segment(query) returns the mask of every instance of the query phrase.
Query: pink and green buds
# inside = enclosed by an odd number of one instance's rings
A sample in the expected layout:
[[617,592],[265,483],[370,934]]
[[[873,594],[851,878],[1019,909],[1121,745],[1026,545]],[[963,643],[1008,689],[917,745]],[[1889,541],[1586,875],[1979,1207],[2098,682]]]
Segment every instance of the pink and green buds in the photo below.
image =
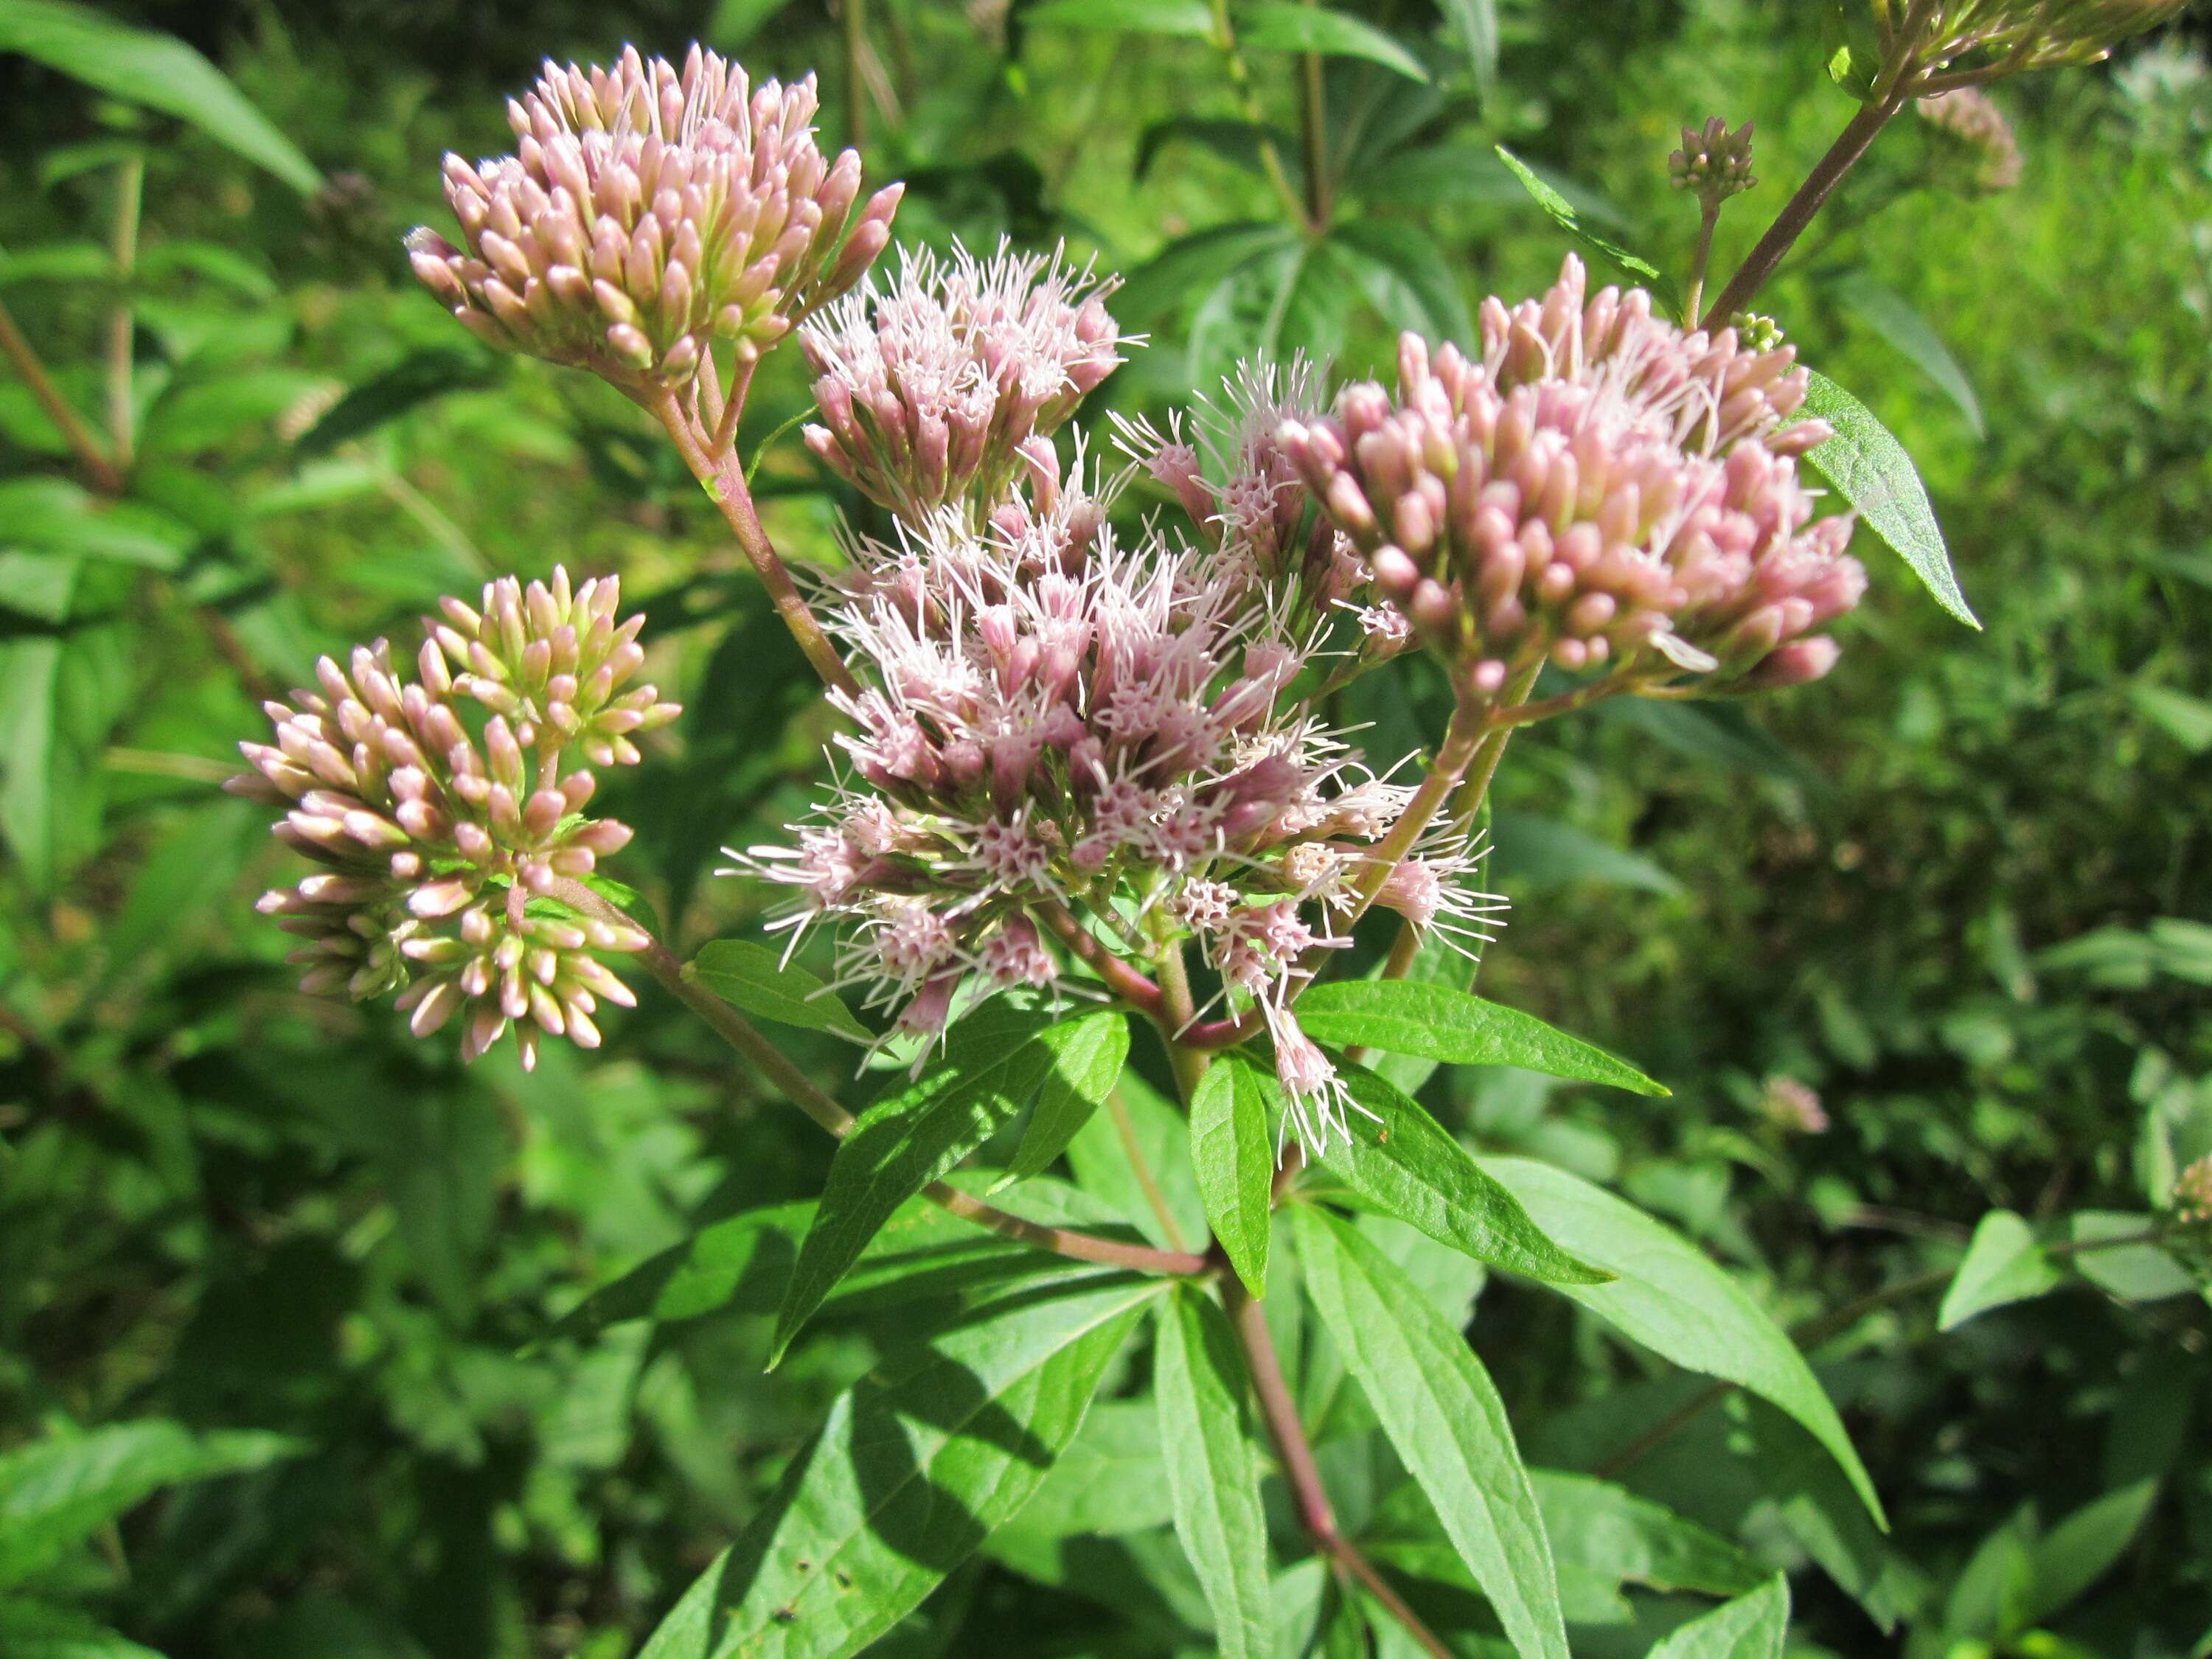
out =
[[[560,896],[631,839],[626,825],[582,815],[597,787],[592,772],[562,762],[578,750],[600,765],[636,761],[629,734],[671,721],[678,711],[646,685],[619,690],[637,668],[636,620],[614,624],[619,591],[611,577],[572,590],[563,571],[550,585],[504,580],[487,586],[481,611],[447,600],[408,678],[383,641],[355,650],[347,666],[325,657],[318,665],[319,689],[269,706],[276,741],[240,745],[255,771],[232,781],[234,790],[285,808],[276,836],[325,867],[293,887],[267,893],[258,906],[302,941],[289,959],[304,969],[301,989],[366,1000],[393,991],[421,1036],[462,1015],[464,1059],[474,1059],[514,1022],[526,1066],[533,1064],[540,1031],[596,1048],[599,1000],[631,1006],[635,999],[592,953],[637,951],[649,942],[640,929],[574,910]],[[487,720],[464,719],[467,699],[490,711]]]
[[1080,400],[1119,363],[1122,337],[1103,301],[1115,284],[1064,264],[1058,254],[1016,256],[1002,246],[995,257],[980,261],[957,246],[951,261],[902,250],[899,276],[879,293],[872,280],[801,330],[801,346],[817,376],[813,392],[823,421],[804,429],[809,448],[870,499],[917,524],[944,505],[963,504],[977,520],[998,505],[1025,465],[1049,464],[1037,445],[1071,416]]
[[743,70],[694,45],[681,70],[626,47],[614,70],[547,64],[537,85],[507,109],[519,153],[470,165],[456,155],[445,158],[446,193],[464,234],[460,248],[424,227],[407,239],[415,271],[468,328],[491,344],[604,373],[621,383],[688,381],[714,340],[731,341],[743,361],[771,347],[815,307],[852,287],[885,245],[901,186],[880,191],[854,214],[860,182],[860,158],[849,149],[826,163],[810,125],[817,105],[813,80],[750,88]]
[[1747,120],[1732,133],[1721,116],[1713,116],[1698,130],[1682,128],[1682,147],[1668,158],[1669,178],[1676,188],[1693,192],[1710,207],[1754,186],[1757,182],[1751,171],[1753,124]]
[[1569,671],[1602,670],[1637,684],[1682,681],[1701,690],[1747,690],[1816,678],[1833,664],[1834,646],[1808,635],[1858,602],[1864,573],[1844,551],[1852,528],[1848,518],[1813,522],[1814,500],[1797,478],[1795,458],[1830,435],[1824,422],[1794,420],[1808,385],[1792,352],[1747,349],[1732,331],[1686,332],[1656,317],[1644,291],[1587,293],[1582,264],[1572,257],[1549,294],[1510,310],[1494,297],[1483,305],[1480,357],[1404,337],[1397,398],[1371,381],[1346,387],[1331,419],[1285,424],[1281,436],[1325,512],[1365,558],[1376,597],[1393,605],[1476,702],[1496,702],[1547,659]]
[[1990,193],[2008,190],[2020,183],[2024,162],[2013,127],[1991,98],[1978,88],[1966,87],[1917,100],[1915,107],[1936,139],[1938,175],[1964,191]]

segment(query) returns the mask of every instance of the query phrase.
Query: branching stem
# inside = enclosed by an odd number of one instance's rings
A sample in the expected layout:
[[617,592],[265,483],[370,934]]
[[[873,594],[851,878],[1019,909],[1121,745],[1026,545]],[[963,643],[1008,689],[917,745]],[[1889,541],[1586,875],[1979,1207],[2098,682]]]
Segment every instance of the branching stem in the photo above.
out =
[[1316,1549],[1335,1566],[1354,1577],[1382,1608],[1399,1622],[1425,1652],[1440,1659],[1455,1659],[1452,1650],[1437,1638],[1352,1542],[1342,1535],[1270,1336],[1262,1304],[1249,1296],[1232,1274],[1221,1279],[1224,1300],[1244,1353],[1256,1398],[1302,1521]]
[[[755,1066],[821,1127],[841,1139],[849,1133],[857,1121],[738,1011],[684,974],[684,963],[660,941],[649,936],[640,962],[653,977]],[[1007,1238],[1068,1257],[1154,1274],[1190,1278],[1208,1273],[1212,1266],[1205,1257],[1188,1252],[1159,1250],[1029,1221],[938,1181],[924,1189],[925,1195],[945,1210]],[[564,879],[556,884],[556,896],[572,908],[600,920],[633,927],[637,924],[599,896],[577,883]]]

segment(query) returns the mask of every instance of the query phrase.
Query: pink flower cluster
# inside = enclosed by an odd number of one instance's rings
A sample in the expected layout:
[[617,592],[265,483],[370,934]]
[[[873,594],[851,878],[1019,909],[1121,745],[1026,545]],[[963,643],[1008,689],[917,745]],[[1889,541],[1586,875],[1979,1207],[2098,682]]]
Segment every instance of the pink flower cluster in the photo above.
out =
[[[942,1032],[957,1002],[1060,979],[1053,939],[1097,966],[1104,956],[1148,964],[1176,938],[1194,938],[1228,999],[1266,1012],[1297,1135],[1311,1146],[1345,1128],[1349,1097],[1328,1062],[1299,1032],[1289,1005],[1353,902],[1350,886],[1413,793],[1371,775],[1315,721],[1278,703],[1312,647],[1212,552],[1173,545],[1153,532],[1125,547],[1104,525],[1101,503],[1041,467],[1029,497],[1010,497],[980,530],[943,513],[892,546],[863,545],[864,575],[837,609],[832,625],[875,684],[840,702],[856,729],[842,739],[856,776],[791,843],[731,856],[793,889],[794,906],[779,925],[799,930],[819,920],[844,929],[841,981],[868,987],[870,1005],[899,1009],[899,1030],[928,1037]],[[1481,936],[1496,902],[1463,885],[1474,850],[1440,839],[1389,872],[1381,899],[1419,921]]]
[[408,679],[383,640],[355,650],[348,666],[325,657],[318,665],[319,688],[268,706],[275,742],[240,745],[255,770],[233,781],[233,789],[286,809],[275,834],[324,867],[294,887],[269,892],[258,906],[302,941],[289,959],[304,969],[302,990],[367,1000],[394,990],[420,1036],[462,1015],[464,1059],[475,1059],[514,1023],[525,1066],[533,1065],[539,1031],[596,1048],[599,1000],[633,1006],[631,993],[591,953],[636,951],[648,942],[639,929],[579,914],[556,900],[562,884],[586,878],[631,838],[624,824],[582,816],[597,787],[592,766],[635,763],[635,734],[676,717],[652,686],[629,684],[642,662],[637,617],[617,623],[618,584],[611,577],[574,587],[557,568],[550,584],[503,580],[487,586],[480,609],[446,599]]
[[536,88],[507,106],[519,154],[470,165],[456,155],[445,158],[445,190],[466,245],[458,248],[425,227],[408,238],[415,272],[466,326],[492,345],[623,375],[681,384],[696,374],[712,339],[733,341],[741,359],[767,349],[816,307],[853,286],[885,245],[902,186],[880,191],[854,216],[861,164],[851,149],[825,164],[811,126],[817,103],[813,80],[750,88],[743,70],[694,45],[681,70],[626,47],[614,70],[547,64]]
[[872,281],[801,330],[800,343],[816,375],[814,394],[823,420],[804,429],[810,449],[871,500],[917,522],[944,505],[965,502],[986,512],[1005,495],[1028,452],[1049,450],[1042,443],[1118,363],[1123,338],[1103,302],[1111,288],[1054,257],[1013,255],[1003,246],[992,258],[979,260],[957,246],[950,261],[902,248],[898,278],[879,293]]
[[1510,309],[1493,297],[1482,307],[1480,357],[1404,337],[1396,398],[1372,381],[1346,387],[1329,419],[1285,422],[1279,437],[1329,518],[1359,549],[1379,597],[1395,605],[1475,699],[1495,702],[1547,659],[1569,670],[1607,668],[1639,684],[1694,676],[1698,689],[1737,690],[1809,681],[1832,667],[1838,647],[1814,631],[1856,605],[1864,589],[1863,569],[1844,552],[1853,526],[1847,517],[1814,520],[1814,499],[1798,478],[1795,458],[1830,435],[1825,422],[1796,419],[1808,383],[1790,349],[1753,351],[1731,331],[1686,332],[1656,317],[1643,290],[1588,292],[1582,264],[1570,256],[1559,283],[1544,297]]

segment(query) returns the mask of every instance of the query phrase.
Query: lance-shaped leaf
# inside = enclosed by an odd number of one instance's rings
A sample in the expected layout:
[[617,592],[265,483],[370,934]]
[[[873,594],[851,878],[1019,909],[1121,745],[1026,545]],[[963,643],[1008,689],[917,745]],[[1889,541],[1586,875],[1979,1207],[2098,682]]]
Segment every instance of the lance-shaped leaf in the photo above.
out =
[[1317,5],[1296,3],[1294,0],[1256,0],[1235,9],[1234,21],[1237,42],[1247,46],[1362,58],[1389,69],[1413,81],[1425,82],[1430,78],[1419,59],[1390,35],[1351,15]]
[[718,940],[703,946],[685,970],[685,975],[743,1012],[757,1018],[800,1028],[830,1032],[862,1042],[871,1041],[871,1033],[817,976],[802,968],[783,964],[777,951],[751,941]]
[[1054,1028],[1045,1039],[1055,1047],[1058,1060],[1039,1091],[1036,1107],[1011,1167],[997,1186],[1000,1188],[1038,1176],[1060,1156],[1118,1083],[1127,1058],[1129,1038],[1126,1018],[1118,1011],[1102,1011]]
[[1650,1659],[1780,1659],[1787,1631],[1790,1602],[1786,1578],[1778,1574],[1758,1589],[1680,1626],[1650,1650]]
[[1241,1053],[1222,1055],[1209,1068],[1194,1094],[1190,1111],[1190,1157],[1211,1229],[1242,1281],[1255,1298],[1264,1297],[1272,1207],[1272,1185],[1275,1167],[1267,1121],[1274,1084]]
[[[588,1341],[611,1327],[639,1318],[669,1325],[727,1310],[757,1315],[775,1313],[817,1207],[813,1200],[798,1200],[750,1211],[708,1224],[681,1243],[658,1253],[592,1292],[552,1326],[547,1336]],[[978,1227],[919,1197],[899,1206],[825,1298],[823,1310],[870,1308],[894,1298],[904,1304],[1003,1284],[1065,1261]],[[1109,1212],[1072,1187],[1046,1178],[1025,1185],[1012,1209],[1039,1224],[1115,1231]],[[956,1170],[951,1183],[965,1187],[982,1183]]]
[[245,1431],[213,1431],[199,1433],[172,1420],[153,1419],[103,1426],[81,1434],[48,1436],[0,1455],[0,1588],[20,1582],[52,1565],[102,1527],[166,1486],[260,1468],[304,1450],[300,1443],[276,1434]]
[[1250,1413],[1249,1381],[1233,1331],[1218,1305],[1203,1292],[1183,1290],[1158,1307],[1155,1377],[1158,1431],[1176,1532],[1212,1609],[1217,1650],[1227,1659],[1272,1659],[1273,1641],[1265,1514],[1261,1498],[1256,1425]]
[[1565,1659],[1568,1652],[1553,1561],[1535,1495],[1497,1390],[1461,1332],[1437,1316],[1387,1255],[1349,1225],[1316,1206],[1299,1204],[1293,1212],[1300,1261],[1313,1302],[1397,1453],[1432,1503],[1443,1528],[1521,1655]]
[[1837,284],[1836,298],[1906,356],[1961,410],[1978,439],[1987,436],[1986,421],[1969,377],[1932,325],[1899,294],[1861,276]]
[[862,1113],[836,1152],[822,1198],[799,1252],[779,1316],[769,1360],[773,1368],[791,1340],[895,1211],[985,1142],[1023,1108],[1053,1067],[1056,1058],[1037,1018],[992,1005],[957,1026],[943,1058],[913,1083],[895,1089]]
[[1607,1085],[1648,1095],[1666,1096],[1669,1091],[1625,1061],[1530,1016],[1443,984],[1403,980],[1329,981],[1312,987],[1297,1003],[1297,1022],[1314,1041],[1334,1047],[1364,1046],[1455,1064],[1509,1065],[1565,1079]]
[[1827,421],[1835,435],[1806,453],[1806,464],[1859,512],[1864,522],[1908,563],[1948,612],[1971,628],[1980,628],[1960,589],[1940,526],[1917,470],[1903,445],[1864,405],[1826,377],[1812,372],[1802,415]]
[[1103,1371],[1143,1310],[1166,1285],[1116,1276],[1046,1301],[1018,1293],[839,1396],[814,1440],[732,1548],[690,1589],[647,1644],[640,1659],[842,1659],[864,1650],[913,1609],[992,1532],[1018,1512],[1080,1426]]
[[1167,35],[1210,40],[1213,33],[1212,21],[1205,0],[1046,0],[1024,10],[1020,18],[1024,26],[1058,27],[1103,31]]
[[1682,1237],[1615,1195],[1554,1166],[1520,1158],[1484,1158],[1480,1166],[1514,1193],[1531,1215],[1561,1246],[1618,1275],[1612,1283],[1561,1285],[1559,1289],[1636,1341],[1684,1367],[1739,1384],[1786,1412],[1814,1436],[1837,1462],[1872,1516],[1882,1521],[1881,1501],[1832,1404],[1790,1337],[1735,1281]]
[[17,52],[118,98],[180,118],[305,194],[319,189],[323,179],[313,165],[198,51],[170,35],[131,27],[67,0],[9,0],[0,7],[0,52]]
[[1986,1213],[1977,1224],[1966,1256],[1946,1290],[1938,1311],[1938,1329],[1948,1331],[1986,1310],[2041,1296],[2064,1281],[2064,1272],[2047,1256],[2026,1220],[2014,1212],[1999,1209]]
[[1530,197],[1558,225],[1587,249],[1651,291],[1669,311],[1679,317],[1682,308],[1679,289],[1654,264],[1586,228],[1574,204],[1502,144],[1495,151]]
[[1340,1076],[1354,1101],[1380,1122],[1356,1116],[1349,1136],[1334,1136],[1320,1155],[1321,1164],[1376,1207],[1479,1261],[1542,1280],[1568,1284],[1602,1284],[1606,1271],[1578,1259],[1546,1233],[1516,1197],[1492,1176],[1425,1109],[1370,1071],[1339,1060]]

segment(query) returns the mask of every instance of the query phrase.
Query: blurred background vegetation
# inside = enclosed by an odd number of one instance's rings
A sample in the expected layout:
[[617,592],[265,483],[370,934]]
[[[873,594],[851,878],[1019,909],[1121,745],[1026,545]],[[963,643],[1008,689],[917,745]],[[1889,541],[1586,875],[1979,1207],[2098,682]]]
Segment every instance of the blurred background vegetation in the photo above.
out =
[[[1070,246],[1133,277],[1115,310],[1152,339],[1087,410],[1160,409],[1255,349],[1314,351],[1349,375],[1389,364],[1396,328],[1460,333],[1480,296],[1540,289],[1567,246],[1491,152],[1505,142],[1569,193],[1589,226],[1682,271],[1697,215],[1663,184],[1676,127],[1714,112],[1758,122],[1759,188],[1723,222],[1721,264],[1740,255],[1848,114],[1805,0],[1538,0],[1358,7],[1427,66],[1425,85],[1356,56],[1316,60],[1322,131],[1300,131],[1304,59],[1254,50],[1249,104],[1203,46],[1066,27],[1066,9],[978,1],[149,0],[102,9],[198,46],[321,173],[288,183],[188,125],[0,55],[0,296],[88,420],[126,400],[134,457],[125,500],[103,507],[20,375],[0,378],[0,1654],[408,1659],[627,1653],[755,1505],[824,1402],[874,1352],[854,1316],[764,1376],[759,1297],[678,1323],[553,1331],[586,1291],[720,1214],[817,1190],[830,1146],[653,996],[591,1057],[554,1045],[526,1083],[506,1049],[467,1073],[392,1016],[300,998],[251,900],[288,863],[257,809],[214,790],[269,692],[497,572],[620,571],[687,715],[612,805],[641,835],[622,864],[686,947],[758,931],[759,901],[713,867],[801,807],[830,729],[812,680],[680,463],[602,386],[478,350],[409,278],[398,238],[444,216],[437,158],[504,149],[503,102],[541,58],[717,45],[762,75],[822,70],[825,132],[909,185],[901,240]],[[1983,632],[1962,629],[1869,538],[1875,587],[1832,679],[1741,709],[1622,702],[1516,741],[1500,785],[1494,879],[1516,903],[1482,987],[1631,1056],[1674,1089],[1654,1102],[1480,1070],[1437,1079],[1426,1097],[1480,1146],[1556,1160],[1669,1217],[1801,1328],[1892,1510],[1886,1538],[1765,1416],[1646,1365],[1564,1303],[1492,1285],[1471,1325],[1537,1462],[1620,1479],[1793,1571],[1804,1650],[2143,1659],[2212,1652],[2212,1432],[2204,1298],[2170,1254],[2065,1251],[2164,1201],[2175,1168],[2212,1150],[2212,76],[2187,23],[2105,65],[2002,87],[2025,166],[1998,191],[1921,122],[1902,122],[1763,302],[1811,362],[1871,404],[1922,463]],[[1204,1609],[1166,1534],[1141,1435],[1107,1406],[1039,1507],[880,1650],[910,1655],[1204,1653]],[[1936,1294],[1992,1207],[2060,1242],[2051,1293],[1939,1331]],[[866,514],[787,438],[763,463],[764,509],[787,555],[832,561],[836,517]],[[1349,1524],[1387,1535],[1383,1453],[1316,1362],[1303,1383]],[[1664,1567],[1587,1598],[1576,1650],[1638,1655],[1681,1613]],[[1435,729],[1397,676],[1344,712],[1393,755]],[[747,418],[751,445],[805,406],[790,352],[772,358]],[[112,234],[138,156],[144,221],[131,248]],[[128,386],[110,368],[116,295],[131,304]],[[1264,174],[1263,140],[1282,162],[1304,228]],[[65,1468],[77,1507],[40,1504]],[[1495,15],[1495,59],[1462,31]],[[1774,1079],[1818,1091],[1817,1121]]]

